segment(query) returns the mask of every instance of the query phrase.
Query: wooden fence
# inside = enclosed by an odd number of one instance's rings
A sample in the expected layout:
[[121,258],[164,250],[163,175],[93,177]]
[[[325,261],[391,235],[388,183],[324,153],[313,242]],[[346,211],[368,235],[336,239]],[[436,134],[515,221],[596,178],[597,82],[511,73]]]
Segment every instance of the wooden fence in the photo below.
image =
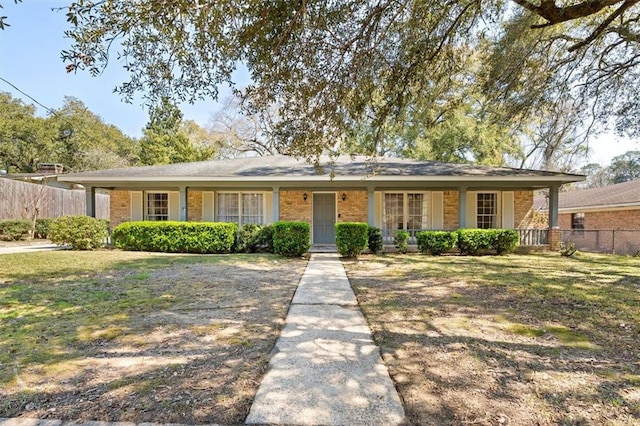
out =
[[[86,213],[86,198],[84,190],[71,190],[53,187],[42,184],[31,183],[0,178],[0,220],[11,219],[27,219],[55,217],[70,215],[82,215]],[[109,194],[97,193],[95,202],[96,218],[109,218]]]

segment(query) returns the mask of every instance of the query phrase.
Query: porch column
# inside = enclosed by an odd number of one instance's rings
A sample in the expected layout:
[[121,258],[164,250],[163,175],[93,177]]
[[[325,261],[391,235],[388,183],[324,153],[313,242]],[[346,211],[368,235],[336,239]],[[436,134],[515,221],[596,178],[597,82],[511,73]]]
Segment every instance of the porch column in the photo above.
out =
[[95,200],[96,192],[94,187],[88,186],[86,188],[85,186],[86,196],[86,215],[90,217],[96,217]]
[[368,199],[367,197],[368,205],[368,225],[370,226],[374,226],[375,218],[374,209],[375,211],[374,194],[374,190],[371,186],[367,189],[367,193]]
[[182,221],[187,221],[187,187],[180,187],[180,213],[179,220]]
[[273,187],[273,222],[275,222],[279,221],[279,187]]
[[466,221],[467,199],[467,187],[461,187],[458,189],[459,195],[459,228],[466,228],[467,224]]
[[559,186],[555,185],[549,188],[549,213],[548,211],[549,222],[548,241],[550,250],[558,250],[561,242],[561,235],[558,220],[559,196]]

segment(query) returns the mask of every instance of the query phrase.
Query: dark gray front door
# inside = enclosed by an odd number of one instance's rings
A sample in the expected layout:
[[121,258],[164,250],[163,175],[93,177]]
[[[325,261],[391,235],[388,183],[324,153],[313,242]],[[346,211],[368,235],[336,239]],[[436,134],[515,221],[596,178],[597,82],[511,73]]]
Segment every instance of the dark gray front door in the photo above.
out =
[[335,194],[313,194],[313,242],[316,244],[335,244],[335,238]]

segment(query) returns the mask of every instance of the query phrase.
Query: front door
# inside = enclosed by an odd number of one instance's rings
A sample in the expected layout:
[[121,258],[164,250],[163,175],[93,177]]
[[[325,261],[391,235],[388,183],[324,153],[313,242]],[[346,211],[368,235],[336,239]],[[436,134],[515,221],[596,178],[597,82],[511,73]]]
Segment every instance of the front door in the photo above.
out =
[[313,195],[313,240],[314,244],[335,244],[335,219],[336,215],[335,204],[335,194],[331,193],[319,193]]

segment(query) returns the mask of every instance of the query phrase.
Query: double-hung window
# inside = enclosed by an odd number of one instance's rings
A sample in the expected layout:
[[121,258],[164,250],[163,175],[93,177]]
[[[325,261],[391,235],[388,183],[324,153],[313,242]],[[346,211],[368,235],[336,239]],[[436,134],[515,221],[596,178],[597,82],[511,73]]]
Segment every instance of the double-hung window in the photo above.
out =
[[260,224],[264,223],[264,195],[261,193],[218,193],[216,199],[216,221],[223,222],[233,222],[237,223],[241,226],[249,223]]
[[401,230],[409,231],[412,241],[415,237],[415,233],[428,228],[428,206],[426,193],[417,193],[404,192],[400,193],[384,193],[384,236],[387,241],[392,240],[396,231]]
[[477,193],[477,228],[486,229],[496,228],[498,219],[498,193]]
[[169,218],[169,194],[166,192],[148,192],[146,195],[146,215],[145,219],[149,221],[167,221]]

